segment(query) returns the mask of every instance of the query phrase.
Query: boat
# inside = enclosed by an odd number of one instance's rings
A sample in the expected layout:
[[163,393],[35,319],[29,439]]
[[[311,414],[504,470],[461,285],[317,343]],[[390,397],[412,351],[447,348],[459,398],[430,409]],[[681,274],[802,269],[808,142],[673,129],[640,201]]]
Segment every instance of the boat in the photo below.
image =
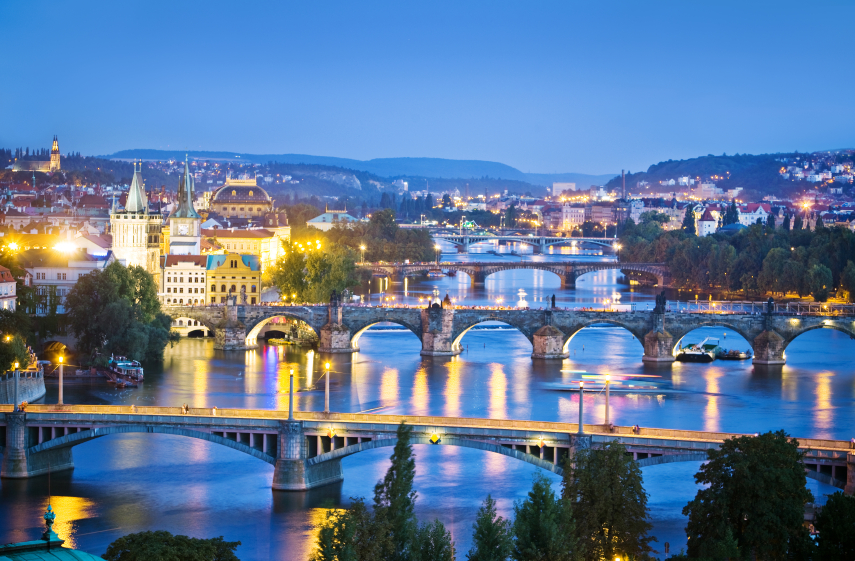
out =
[[701,342],[697,344],[691,344],[681,348],[676,357],[676,361],[687,362],[712,362],[716,357],[720,350],[718,338],[707,337]]
[[445,274],[449,277],[456,277],[457,271],[455,270],[450,270]]
[[717,354],[716,358],[722,360],[746,360],[752,358],[752,353],[750,350],[746,351],[720,349],[718,354]]
[[112,357],[108,365],[109,372],[115,376],[117,380],[123,379],[135,382],[139,382],[143,381],[144,375],[143,369],[138,361],[130,360],[123,356]]
[[439,278],[444,278],[445,276],[441,269],[430,269],[427,273],[427,277],[436,279]]

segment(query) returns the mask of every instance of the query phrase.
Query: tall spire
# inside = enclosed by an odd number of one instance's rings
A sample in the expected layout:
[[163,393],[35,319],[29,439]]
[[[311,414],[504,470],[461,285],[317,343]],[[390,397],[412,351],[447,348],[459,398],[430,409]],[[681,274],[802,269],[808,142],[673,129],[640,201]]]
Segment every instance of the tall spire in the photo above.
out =
[[178,206],[169,217],[184,218],[201,218],[195,210],[193,206],[193,178],[189,171],[189,157],[185,156],[185,168],[184,175],[179,178],[178,197]]
[[141,162],[139,170],[137,170],[137,164],[134,162],[134,174],[131,186],[128,193],[128,197],[125,206],[126,212],[148,214],[148,205],[147,200],[142,182],[141,173]]

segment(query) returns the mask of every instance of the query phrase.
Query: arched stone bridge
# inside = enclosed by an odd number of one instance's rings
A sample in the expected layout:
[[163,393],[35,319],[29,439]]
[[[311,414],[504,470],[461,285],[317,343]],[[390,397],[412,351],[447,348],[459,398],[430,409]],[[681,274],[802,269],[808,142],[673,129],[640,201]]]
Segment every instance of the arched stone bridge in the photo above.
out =
[[656,278],[660,287],[669,286],[671,282],[670,270],[667,265],[659,263],[628,263],[606,262],[562,262],[503,261],[499,262],[454,262],[406,264],[367,263],[358,267],[369,269],[376,274],[387,276],[391,282],[403,282],[403,278],[432,270],[457,271],[466,273],[470,278],[472,284],[484,284],[488,276],[501,271],[521,269],[542,270],[554,273],[560,278],[562,288],[574,287],[577,279],[584,274],[604,270],[627,270],[646,274]]
[[620,312],[555,309],[499,309],[456,307],[432,309],[408,307],[324,306],[255,305],[251,306],[167,306],[163,310],[174,318],[192,318],[215,333],[215,349],[234,350],[256,347],[259,333],[272,318],[283,317],[302,320],[319,335],[319,352],[350,353],[359,350],[358,339],[370,326],[385,322],[401,325],[415,334],[422,343],[421,355],[430,356],[450,356],[460,354],[464,335],[474,326],[487,321],[503,322],[518,329],[533,345],[532,357],[538,359],[560,359],[568,356],[568,343],[581,329],[596,324],[609,324],[627,329],[643,345],[645,362],[673,362],[683,337],[695,329],[712,326],[726,327],[742,335],[754,347],[754,364],[784,364],[786,347],[799,335],[814,329],[835,329],[855,338],[855,316],[794,315],[783,313],[764,314],[742,313],[686,313],[642,311]]
[[520,236],[506,235],[502,236],[490,235],[478,235],[466,233],[438,232],[432,236],[435,241],[443,241],[457,247],[460,253],[468,252],[470,244],[495,241],[504,242],[514,242],[532,246],[536,254],[545,253],[550,246],[559,245],[574,245],[586,243],[609,247],[613,247],[618,240],[614,238],[592,237],[566,237],[539,235],[535,236]]
[[[300,491],[343,480],[342,459],[350,455],[395,444],[397,427],[402,421],[413,427],[412,443],[460,446],[501,454],[562,474],[565,459],[579,447],[596,447],[610,441],[620,441],[642,466],[674,462],[706,460],[706,450],[718,448],[724,439],[743,435],[661,429],[584,425],[584,435],[579,435],[579,424],[535,421],[308,412],[297,413],[291,421],[283,411],[225,409],[190,409],[188,415],[169,407],[31,405],[25,413],[12,413],[9,405],[0,419],[1,476],[5,478],[25,478],[73,468],[72,447],[97,438],[126,433],[166,434],[199,439],[236,449],[274,466],[273,490]],[[849,441],[799,439],[808,475],[852,494],[855,489],[855,451]]]

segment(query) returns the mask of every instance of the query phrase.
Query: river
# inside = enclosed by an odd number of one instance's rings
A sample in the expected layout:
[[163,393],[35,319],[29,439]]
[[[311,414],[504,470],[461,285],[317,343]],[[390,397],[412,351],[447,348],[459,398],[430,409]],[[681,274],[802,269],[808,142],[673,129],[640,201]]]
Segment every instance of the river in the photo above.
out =
[[[855,375],[851,368],[855,342],[834,330],[815,330],[798,337],[787,349],[787,365],[777,369],[756,369],[747,361],[651,366],[642,364],[642,345],[621,327],[593,327],[582,330],[570,343],[570,357],[562,362],[531,361],[531,343],[518,332],[491,323],[464,336],[465,353],[452,359],[419,357],[420,341],[406,329],[371,329],[360,338],[360,353],[332,358],[331,407],[332,411],[525,419],[576,422],[579,394],[553,390],[551,384],[570,381],[585,373],[644,374],[659,376],[660,391],[653,394],[611,394],[611,419],[615,424],[750,433],[783,428],[793,436],[850,439],[855,421]],[[100,555],[114,539],[131,532],[160,529],[198,537],[221,536],[242,542],[237,553],[242,560],[306,559],[313,545],[314,526],[329,508],[347,503],[349,497],[369,497],[388,465],[389,448],[361,453],[343,460],[345,482],[304,493],[273,492],[270,488],[273,466],[216,444],[169,435],[127,434],[97,439],[74,448],[75,470],[32,480],[0,480],[0,544],[36,538],[49,497],[57,514],[56,532],[72,547]],[[301,410],[323,410],[322,366],[318,356],[296,347],[265,346],[245,352],[215,352],[211,339],[185,339],[167,351],[163,365],[146,368],[146,382],[138,389],[117,390],[105,384],[67,385],[66,403],[176,405],[287,409],[288,368],[296,371],[296,405]],[[458,559],[465,559],[475,513],[488,492],[497,500],[501,515],[512,516],[513,502],[526,496],[535,467],[501,455],[453,446],[415,446],[419,520],[441,519],[454,534]],[[435,281],[409,281],[386,292],[398,301],[416,301],[437,289],[465,305],[518,301],[520,287],[531,307],[545,306],[553,293],[561,306],[597,305],[619,293],[621,303],[651,304],[655,291],[623,284],[616,270],[582,276],[575,289],[561,290],[557,277],[545,271],[517,270],[494,274],[483,287],[470,288],[466,274]],[[699,462],[647,467],[643,471],[658,552],[667,541],[673,554],[685,545],[683,507],[698,489],[692,479]],[[726,346],[743,349],[750,345],[726,328],[704,328],[688,334],[686,341],[727,334]],[[604,395],[585,394],[586,423],[603,422]],[[819,500],[836,490],[809,479],[807,484]],[[49,380],[47,402],[56,402],[57,385]],[[568,249],[561,255],[529,256],[525,259],[567,259]],[[472,255],[483,260],[520,259],[512,256]],[[559,477],[548,474],[559,490]],[[608,259],[594,254],[582,259]]]

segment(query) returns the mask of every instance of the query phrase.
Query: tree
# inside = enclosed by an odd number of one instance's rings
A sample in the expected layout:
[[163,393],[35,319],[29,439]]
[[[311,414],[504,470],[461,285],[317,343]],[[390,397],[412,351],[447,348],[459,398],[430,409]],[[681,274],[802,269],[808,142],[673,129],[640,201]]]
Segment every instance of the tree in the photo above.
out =
[[739,211],[734,198],[732,200],[731,204],[725,213],[723,223],[726,227],[726,225],[734,224],[739,222]]
[[139,360],[153,360],[162,359],[164,348],[169,341],[174,340],[177,335],[170,334],[171,318],[161,312],[153,277],[141,267],[134,266],[126,268],[116,261],[104,269],[95,271],[81,277],[67,295],[65,304],[71,329],[77,339],[77,347],[80,352],[94,357],[100,354],[100,361],[105,363],[107,354],[116,354]]
[[515,203],[510,206],[506,211],[505,216],[505,226],[508,228],[513,228],[516,223],[517,211]]
[[796,215],[793,226],[793,231],[801,230],[803,226],[803,220],[801,216],[802,215]]
[[357,258],[353,251],[348,248],[335,245],[325,252],[317,251],[311,252],[306,260],[306,288],[303,292],[304,300],[311,302],[328,302],[332,291],[341,292],[358,284],[358,280],[355,274],[355,262]]
[[515,561],[570,561],[578,558],[577,542],[573,537],[575,533],[570,505],[566,501],[556,498],[549,481],[543,474],[538,472],[534,475],[532,489],[525,500],[514,504],[515,519],[513,524],[514,544],[512,556]]
[[682,228],[683,232],[689,235],[696,235],[695,218],[694,212],[691,206],[687,206],[682,224]]
[[798,443],[783,431],[765,433],[755,437],[749,436],[737,437],[725,440],[719,449],[707,451],[709,459],[695,476],[696,483],[705,485],[682,511],[689,517],[687,528],[689,557],[697,557],[712,550],[727,549],[728,540],[735,539],[743,556],[756,555],[757,559],[786,559],[788,551],[801,550],[809,537],[803,525],[804,504],[814,498],[805,487],[806,478]]
[[496,503],[489,494],[484,503],[479,509],[473,528],[472,546],[467,555],[467,561],[506,561],[510,556],[513,550],[512,527],[511,522],[499,516],[496,511]]
[[16,361],[22,369],[28,366],[30,357],[26,343],[22,337],[18,334],[4,336],[0,342],[0,374],[13,369]]
[[402,422],[397,429],[397,439],[391,459],[391,464],[383,480],[377,483],[374,492],[374,500],[375,516],[386,524],[392,544],[388,558],[394,561],[407,561],[410,556],[410,549],[417,530],[417,524],[414,512],[414,507],[417,494],[413,489],[413,482],[415,474],[415,464],[411,441],[412,428]]
[[109,545],[103,557],[106,561],[149,561],[153,560],[164,561],[239,561],[234,552],[241,542],[225,542],[222,537],[207,539],[198,539],[180,535],[173,535],[166,531],[149,531],[126,535],[118,539]]
[[822,217],[820,213],[817,213],[817,217],[814,229],[817,231],[823,229],[824,227],[824,223]]
[[815,264],[808,270],[808,281],[810,292],[815,301],[822,302],[826,301],[832,288],[833,279],[831,270],[824,265],[819,264]]
[[311,561],[383,561],[392,547],[387,527],[370,512],[362,498],[351,498],[351,505],[345,510],[329,510],[319,526],[316,547],[311,556]]
[[455,561],[455,547],[450,534],[439,520],[435,519],[432,523],[425,524],[419,527],[415,535],[411,553],[411,561]]
[[294,247],[286,248],[286,253],[279,258],[271,275],[271,283],[276,287],[280,294],[289,299],[300,301],[305,301],[305,292],[307,287],[307,283],[304,272],[305,268],[305,255]]
[[783,218],[782,228],[786,231],[790,231],[791,227],[791,222],[789,213],[785,213],[784,220]]
[[767,217],[766,226],[772,230],[774,230],[776,226],[776,219],[774,214],[770,213]]
[[580,450],[572,459],[568,458],[564,471],[563,486],[563,498],[579,515],[575,517],[575,538],[584,548],[583,559],[593,561],[619,558],[642,558],[652,551],[649,542],[656,539],[647,535],[653,526],[648,522],[647,495],[644,490],[641,470],[631,456],[627,455],[625,445],[611,441],[599,450]]
[[847,293],[847,298],[850,303],[855,302],[855,263],[851,260],[849,260],[840,277],[841,286]]
[[845,559],[855,559],[855,517],[855,497],[844,495],[841,491],[830,495],[816,518],[815,528],[818,532],[817,545],[817,555],[818,561],[833,561]]

